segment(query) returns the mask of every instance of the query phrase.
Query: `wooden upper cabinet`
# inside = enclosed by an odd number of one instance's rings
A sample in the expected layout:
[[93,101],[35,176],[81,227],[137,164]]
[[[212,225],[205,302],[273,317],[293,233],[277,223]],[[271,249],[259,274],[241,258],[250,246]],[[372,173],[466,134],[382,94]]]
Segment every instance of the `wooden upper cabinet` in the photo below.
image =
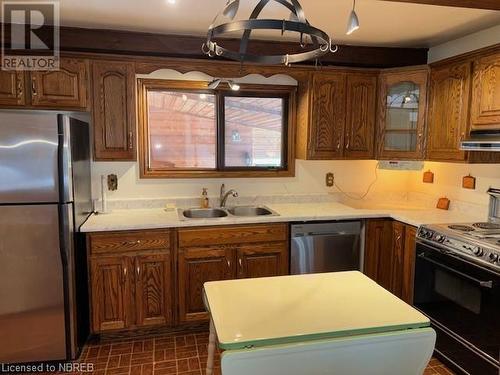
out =
[[424,159],[425,119],[427,99],[427,84],[428,72],[427,68],[413,70],[391,71],[382,73],[379,80],[378,121],[378,158],[383,159]]
[[428,115],[429,126],[428,127],[427,156],[429,160],[458,161],[464,161],[467,157],[467,153],[460,150],[460,141],[468,135],[469,127],[469,109],[471,66],[471,62],[467,61],[453,64],[448,64],[437,67],[432,67],[430,77],[430,97]]
[[159,325],[170,325],[173,321],[173,315],[172,284],[170,280],[172,276],[171,269],[171,258],[170,253],[152,254],[143,254],[135,257],[135,265],[136,281],[135,285],[136,305],[136,325],[140,327],[144,326]]
[[135,103],[135,72],[133,63],[114,61],[94,61],[92,65],[94,145],[94,156],[96,160],[136,160],[136,126]]
[[343,73],[326,73],[320,72],[313,75],[312,92],[312,107],[310,117],[310,138],[308,152],[310,159],[330,159],[341,158],[343,154],[345,119],[345,97],[346,75]]
[[471,122],[472,128],[483,129],[491,128],[500,129],[500,51],[493,54],[481,57],[474,61],[473,67],[472,97],[471,102]]
[[203,301],[203,286],[204,282],[230,279],[234,278],[235,270],[235,261],[234,250],[230,248],[214,247],[189,248],[179,249],[178,260],[178,292],[179,318],[180,322],[184,322],[204,320],[209,319]]
[[131,318],[129,312],[129,304],[131,292],[131,278],[133,266],[127,257],[119,256],[92,259],[90,263],[91,265],[91,282],[92,326],[93,332],[99,332],[111,330],[125,329],[129,326]]
[[346,110],[345,140],[344,143],[345,149],[344,153],[345,157],[350,158],[368,159],[374,156],[375,119],[376,115],[376,102],[377,76],[373,75],[359,74],[349,74],[347,77],[346,94],[347,99]]
[[261,244],[255,244],[238,247],[237,251],[238,273],[238,278],[246,278],[269,277],[289,274],[288,259],[288,249],[287,242],[277,242],[279,243]]
[[9,107],[22,106],[26,105],[25,82],[25,76],[24,72],[10,71],[0,71],[0,105]]
[[88,62],[85,60],[62,58],[60,62],[60,69],[52,71],[33,71],[29,73],[30,79],[31,104],[36,107],[55,108],[66,108],[87,109],[88,85]]

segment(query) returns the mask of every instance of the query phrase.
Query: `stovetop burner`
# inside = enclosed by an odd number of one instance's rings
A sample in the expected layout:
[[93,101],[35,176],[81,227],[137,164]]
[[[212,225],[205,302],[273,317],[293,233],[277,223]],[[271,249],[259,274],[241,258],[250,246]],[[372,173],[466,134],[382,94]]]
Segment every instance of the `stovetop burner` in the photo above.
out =
[[497,229],[500,229],[500,224],[493,223],[489,222],[481,222],[479,223],[475,223],[474,222],[473,227],[480,229],[491,230]]
[[[450,229],[459,231],[464,232],[470,232],[475,230],[475,228],[471,226],[465,225],[449,225],[448,228]],[[475,227],[475,224],[474,225]]]

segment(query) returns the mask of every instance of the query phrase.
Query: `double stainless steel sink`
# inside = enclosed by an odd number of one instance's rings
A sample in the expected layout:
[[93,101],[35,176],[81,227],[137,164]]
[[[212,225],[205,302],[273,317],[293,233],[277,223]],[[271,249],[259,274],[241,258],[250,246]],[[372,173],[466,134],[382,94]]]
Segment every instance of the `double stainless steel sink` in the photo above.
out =
[[209,219],[222,218],[230,216],[237,217],[248,217],[271,216],[279,216],[279,214],[265,206],[234,206],[236,207],[224,208],[211,208],[203,209],[199,208],[183,209],[178,209],[178,215],[180,220],[203,219]]

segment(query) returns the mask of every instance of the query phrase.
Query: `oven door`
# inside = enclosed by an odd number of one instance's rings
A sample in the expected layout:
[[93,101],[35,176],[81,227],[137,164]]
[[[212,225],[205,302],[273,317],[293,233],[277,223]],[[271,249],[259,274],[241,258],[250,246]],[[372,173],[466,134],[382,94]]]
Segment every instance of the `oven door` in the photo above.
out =
[[453,255],[447,254],[432,246],[418,242],[416,251],[415,290],[414,302],[415,306],[429,317],[438,334],[435,350],[463,369],[472,374],[499,374],[500,336],[500,275],[492,270],[485,268]]

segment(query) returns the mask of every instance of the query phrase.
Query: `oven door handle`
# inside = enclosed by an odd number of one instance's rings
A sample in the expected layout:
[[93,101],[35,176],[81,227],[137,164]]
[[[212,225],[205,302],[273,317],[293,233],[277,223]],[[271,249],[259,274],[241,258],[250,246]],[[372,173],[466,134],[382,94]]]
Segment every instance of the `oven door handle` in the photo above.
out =
[[460,276],[479,285],[480,287],[492,289],[493,287],[493,281],[483,281],[470,276],[445,265],[430,258],[426,257],[424,253],[420,253],[422,254],[418,254],[418,257],[426,261],[446,270],[450,272]]

